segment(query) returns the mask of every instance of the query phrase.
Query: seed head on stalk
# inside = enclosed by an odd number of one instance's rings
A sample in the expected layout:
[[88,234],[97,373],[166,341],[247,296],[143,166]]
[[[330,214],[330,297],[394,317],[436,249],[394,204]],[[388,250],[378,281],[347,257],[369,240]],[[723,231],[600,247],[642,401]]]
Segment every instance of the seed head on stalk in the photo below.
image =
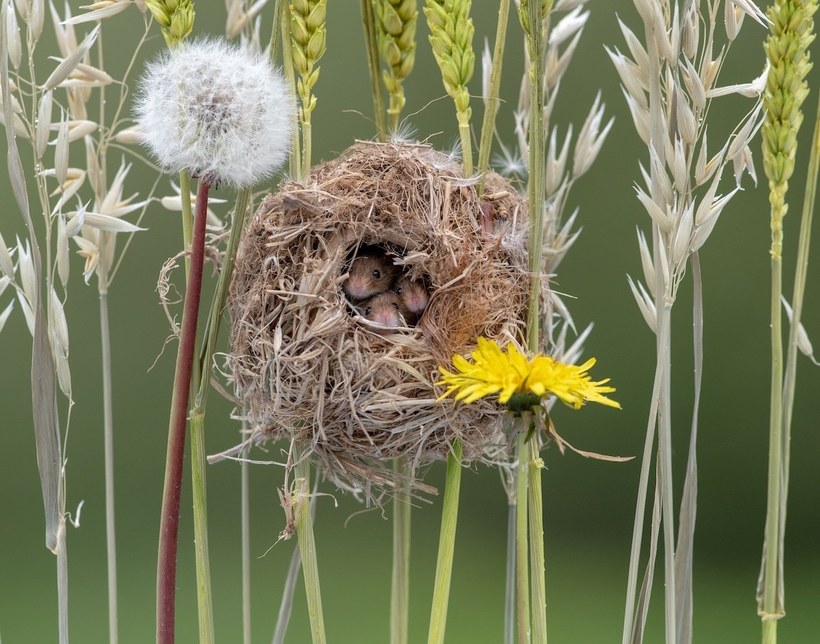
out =
[[193,176],[208,177],[212,182],[223,182],[239,187],[253,184],[270,176],[285,160],[291,137],[294,103],[282,76],[271,67],[266,57],[218,40],[199,40],[191,43],[184,43],[164,53],[157,62],[151,64],[143,78],[140,98],[136,108],[138,124],[144,141],[163,168],[171,172],[187,169]]
[[182,470],[202,281],[209,186],[219,182],[228,183],[238,188],[250,186],[272,174],[285,160],[290,142],[294,101],[283,78],[271,67],[268,58],[244,48],[237,48],[219,40],[200,40],[180,43],[163,54],[159,61],[149,66],[142,80],[141,95],[136,108],[138,125],[145,143],[164,168],[173,172],[187,171],[199,179],[188,275],[171,405],[157,577],[157,641],[163,644],[173,642],[174,631],[176,559]]
[[146,0],[145,4],[150,11],[156,21],[160,24],[162,33],[167,45],[171,47],[183,41],[191,33],[195,16],[195,10],[193,0]]
[[415,38],[418,12],[416,0],[379,0],[375,6],[377,18],[378,42],[380,53],[388,68],[383,74],[384,84],[390,96],[390,105],[387,111],[394,130],[398,127],[400,113],[405,104],[403,81],[411,72],[414,64],[416,44]]
[[470,98],[467,86],[472,77],[475,63],[475,56],[472,44],[474,32],[473,22],[470,16],[471,0],[427,0],[424,9],[430,32],[429,40],[436,60],[441,71],[444,87],[455,103],[464,157],[464,167],[467,174],[472,174],[472,158],[469,131],[469,122],[471,117]]

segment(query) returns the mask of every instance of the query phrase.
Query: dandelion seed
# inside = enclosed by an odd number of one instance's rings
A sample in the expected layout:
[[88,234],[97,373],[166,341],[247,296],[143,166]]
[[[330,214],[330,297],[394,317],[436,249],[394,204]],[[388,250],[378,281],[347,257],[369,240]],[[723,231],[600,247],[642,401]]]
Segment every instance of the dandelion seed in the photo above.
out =
[[212,182],[224,182],[239,187],[250,185],[268,177],[284,162],[292,136],[294,101],[281,74],[272,68],[266,57],[218,40],[200,40],[182,44],[164,54],[159,61],[150,65],[142,80],[141,95],[136,109],[138,126],[142,133],[142,139],[163,167],[173,172],[185,169]]

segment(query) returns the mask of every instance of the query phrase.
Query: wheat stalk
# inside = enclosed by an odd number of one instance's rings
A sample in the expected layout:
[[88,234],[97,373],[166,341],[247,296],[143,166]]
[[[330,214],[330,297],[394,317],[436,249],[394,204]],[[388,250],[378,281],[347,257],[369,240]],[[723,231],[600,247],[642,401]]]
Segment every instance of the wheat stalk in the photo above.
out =
[[472,77],[475,63],[475,56],[472,46],[474,31],[473,21],[470,16],[471,0],[426,0],[424,11],[430,32],[429,39],[436,60],[440,69],[445,90],[454,100],[459,128],[465,172],[468,176],[473,173],[472,146],[469,128],[471,115],[470,98],[467,86]]
[[[764,99],[767,111],[763,131],[763,156],[764,170],[769,182],[772,287],[771,296],[771,331],[772,353],[768,488],[764,548],[758,585],[758,612],[762,620],[762,637],[764,644],[776,643],[778,621],[784,614],[784,593],[783,562],[789,455],[790,427],[784,420],[784,397],[782,333],[781,315],[783,220],[788,210],[786,198],[789,180],[794,170],[798,131],[803,121],[802,104],[809,91],[805,79],[812,66],[809,60],[808,47],[814,39],[813,16],[817,9],[817,1],[778,1],[771,5],[767,14],[771,24],[770,34],[764,46],[770,68]],[[792,370],[788,385],[794,387],[794,374]],[[794,352],[790,347],[792,361]],[[794,324],[799,324],[799,315]]]
[[296,80],[296,92],[300,100],[299,117],[302,136],[302,155],[300,176],[308,172],[311,166],[311,115],[316,106],[317,100],[313,93],[313,88],[318,80],[320,68],[316,65],[326,50],[326,16],[327,0],[294,0],[289,3],[291,53],[293,69],[300,76]]
[[393,131],[398,130],[401,111],[406,101],[404,93],[403,82],[413,69],[416,45],[415,36],[418,12],[416,0],[377,0],[374,5],[377,18],[377,37],[379,50],[387,68],[383,73],[384,84],[390,97],[390,103],[387,109],[387,113],[390,119],[390,126]]

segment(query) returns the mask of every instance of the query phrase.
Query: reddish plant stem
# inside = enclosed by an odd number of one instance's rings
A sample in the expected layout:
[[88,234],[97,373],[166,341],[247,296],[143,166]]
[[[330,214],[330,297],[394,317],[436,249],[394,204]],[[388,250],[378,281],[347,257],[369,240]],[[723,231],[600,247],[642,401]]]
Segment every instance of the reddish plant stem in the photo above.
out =
[[183,463],[191,377],[195,350],[195,343],[200,302],[203,269],[206,215],[210,182],[203,178],[199,183],[190,256],[190,268],[186,289],[171,408],[160,530],[157,575],[157,644],[174,644],[176,566]]

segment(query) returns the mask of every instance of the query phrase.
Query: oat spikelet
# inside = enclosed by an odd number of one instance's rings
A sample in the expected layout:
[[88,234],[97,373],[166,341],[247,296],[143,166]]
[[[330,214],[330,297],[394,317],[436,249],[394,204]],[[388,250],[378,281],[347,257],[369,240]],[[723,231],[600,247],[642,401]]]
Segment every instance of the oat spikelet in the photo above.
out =
[[191,33],[195,16],[195,12],[193,0],[146,0],[146,5],[156,21],[160,24],[162,33],[167,45],[171,47],[181,42]]
[[470,99],[467,87],[474,71],[475,57],[472,42],[474,27],[470,16],[471,0],[427,0],[424,9],[430,33],[429,39],[435,57],[441,71],[444,86],[447,92],[454,100],[459,126],[465,174],[472,174],[472,156],[469,129],[469,123],[471,116]]
[[417,0],[377,0],[375,7],[377,18],[378,44],[381,55],[388,69],[383,72],[383,80],[390,97],[390,104],[387,111],[390,118],[393,131],[398,129],[400,113],[405,104],[403,81],[412,71],[415,59],[417,14]]
[[771,252],[773,259],[780,259],[782,247],[782,221],[788,209],[785,199],[789,180],[793,172],[797,145],[797,136],[803,117],[801,106],[808,93],[808,87],[805,79],[812,66],[809,55],[808,48],[815,36],[813,29],[813,16],[818,6],[816,0],[779,0],[768,9],[768,16],[772,23],[770,33],[764,47],[771,69],[768,78],[764,98],[767,114],[763,129],[763,154],[764,170],[769,180],[771,215],[772,243]]

